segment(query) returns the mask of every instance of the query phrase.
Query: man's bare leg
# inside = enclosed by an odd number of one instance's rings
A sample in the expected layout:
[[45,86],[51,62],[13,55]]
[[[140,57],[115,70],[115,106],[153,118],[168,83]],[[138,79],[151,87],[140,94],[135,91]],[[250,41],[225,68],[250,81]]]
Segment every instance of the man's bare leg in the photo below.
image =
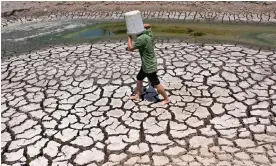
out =
[[159,84],[157,85],[156,86],[157,92],[162,95],[164,99],[164,100],[160,103],[164,105],[169,103],[170,101],[169,97],[168,96],[165,91],[164,87],[160,84]]
[[130,96],[129,99],[134,100],[135,100],[139,101],[140,99],[142,89],[143,83],[143,81],[137,80],[137,86],[136,91],[134,96]]

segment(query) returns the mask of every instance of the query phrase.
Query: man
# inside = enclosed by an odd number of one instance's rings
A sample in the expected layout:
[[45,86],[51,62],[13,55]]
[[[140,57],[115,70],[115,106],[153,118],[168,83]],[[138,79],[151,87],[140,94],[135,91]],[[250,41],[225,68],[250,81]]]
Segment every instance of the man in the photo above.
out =
[[164,99],[161,103],[162,105],[166,104],[170,102],[170,100],[167,95],[163,86],[161,85],[157,75],[157,59],[154,50],[154,38],[151,29],[151,25],[149,24],[144,24],[144,26],[146,30],[141,34],[137,35],[137,39],[134,44],[133,46],[132,41],[132,37],[128,35],[128,46],[127,50],[129,51],[133,51],[138,48],[142,63],[142,66],[137,76],[137,87],[135,95],[130,97],[131,100],[140,100],[141,93],[143,84],[143,80],[146,76],[154,88],[156,88],[158,93],[162,95]]

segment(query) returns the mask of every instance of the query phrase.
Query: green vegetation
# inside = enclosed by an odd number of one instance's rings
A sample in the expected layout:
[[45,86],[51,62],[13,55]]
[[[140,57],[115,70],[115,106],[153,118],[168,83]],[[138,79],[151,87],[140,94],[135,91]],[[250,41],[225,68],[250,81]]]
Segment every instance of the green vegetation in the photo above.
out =
[[195,32],[191,34],[194,36],[201,36],[205,35],[205,33],[199,32]]
[[[148,22],[152,24],[152,29],[157,39],[158,38],[179,38],[189,42],[216,43],[221,43],[238,44],[262,47],[272,48],[276,48],[276,27],[269,25],[262,25],[246,24],[248,25],[240,24],[224,24],[216,23],[210,24],[210,23],[174,22]],[[114,22],[112,23],[102,23],[96,24],[79,29],[73,32],[70,32],[60,36],[64,40],[73,40],[80,41],[83,36],[87,36],[87,33],[96,30],[103,30],[103,34],[107,34],[104,32],[110,32],[109,35],[102,35],[95,37],[88,37],[89,41],[97,39],[122,39],[126,38],[126,27],[125,23],[121,22]],[[111,31],[113,35],[110,35]]]
[[194,31],[194,30],[189,28],[187,29],[187,33],[195,32]]

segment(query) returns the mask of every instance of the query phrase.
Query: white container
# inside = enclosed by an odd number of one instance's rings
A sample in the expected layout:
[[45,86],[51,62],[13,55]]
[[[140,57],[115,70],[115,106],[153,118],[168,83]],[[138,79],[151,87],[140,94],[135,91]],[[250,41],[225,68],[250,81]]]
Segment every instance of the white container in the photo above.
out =
[[141,15],[141,12],[137,10],[135,11],[133,11],[125,13],[126,24],[127,28],[127,34],[130,35],[136,35],[140,34],[145,30],[144,27]]

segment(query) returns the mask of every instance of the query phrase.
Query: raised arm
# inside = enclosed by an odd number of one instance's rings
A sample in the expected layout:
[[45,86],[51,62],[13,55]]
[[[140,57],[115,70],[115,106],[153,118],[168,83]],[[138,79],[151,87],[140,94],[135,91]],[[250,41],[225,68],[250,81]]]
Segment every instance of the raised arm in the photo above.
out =
[[133,47],[133,41],[131,36],[128,36],[128,46],[126,50],[129,51],[134,51],[136,48]]
[[[142,47],[143,47],[144,44],[143,41],[139,40],[139,38],[137,39],[133,47],[133,41],[131,36],[128,36],[128,47],[125,49],[128,51],[135,51],[133,50],[138,49]],[[149,24],[144,24],[144,28],[146,29],[150,29],[151,27],[151,25]]]

